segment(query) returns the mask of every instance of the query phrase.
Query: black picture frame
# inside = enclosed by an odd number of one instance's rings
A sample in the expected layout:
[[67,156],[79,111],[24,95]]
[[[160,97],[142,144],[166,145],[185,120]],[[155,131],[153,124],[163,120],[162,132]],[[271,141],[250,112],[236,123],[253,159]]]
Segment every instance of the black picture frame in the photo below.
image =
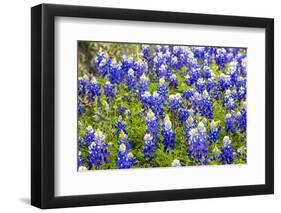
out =
[[[205,198],[215,198],[219,197],[270,194],[274,193],[274,19],[247,17],[214,15],[172,12],[139,10],[78,6],[73,6],[46,4],[42,4],[31,8],[31,102],[31,204],[42,209],[51,208],[69,207],[112,204],[132,203],[162,201]],[[55,76],[54,63],[55,56],[54,37],[54,21],[57,16],[69,17],[92,18],[153,22],[229,26],[260,28],[265,29],[266,35],[265,42],[266,46],[265,51],[265,77],[266,92],[265,121],[265,184],[259,185],[232,186],[209,188],[187,189],[122,193],[103,194],[91,195],[65,196],[57,197],[54,195],[55,183],[54,179],[55,175],[54,167],[55,131],[55,89],[54,80]]]

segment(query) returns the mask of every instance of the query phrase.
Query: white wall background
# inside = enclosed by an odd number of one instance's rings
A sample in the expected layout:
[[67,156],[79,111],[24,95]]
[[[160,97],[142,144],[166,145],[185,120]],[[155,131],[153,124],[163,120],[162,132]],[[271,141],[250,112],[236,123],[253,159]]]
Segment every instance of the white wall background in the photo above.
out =
[[[0,212],[38,212],[41,211],[29,205],[30,189],[30,7],[43,2],[35,0],[23,1],[10,0],[1,2],[0,13],[0,70],[1,74],[0,93],[0,126],[1,139],[0,158],[1,165],[0,184]],[[172,211],[183,212],[253,212],[257,211],[264,212],[268,211],[276,212],[277,209],[281,209],[281,157],[279,153],[281,149],[279,132],[281,127],[280,118],[281,98],[280,94],[281,88],[280,84],[281,76],[279,71],[281,67],[280,59],[281,53],[281,19],[280,6],[278,0],[256,1],[237,0],[228,2],[224,0],[201,1],[175,0],[170,1],[160,0],[143,0],[135,1],[125,0],[121,1],[107,0],[82,0],[78,1],[72,0],[62,0],[54,1],[45,0],[44,3],[50,3],[113,7],[158,10],[165,10],[186,12],[267,17],[275,18],[275,133],[275,195],[195,200],[123,205],[50,210],[50,212],[91,212],[95,211],[110,212],[147,212],[151,211],[162,212],[168,212]]]

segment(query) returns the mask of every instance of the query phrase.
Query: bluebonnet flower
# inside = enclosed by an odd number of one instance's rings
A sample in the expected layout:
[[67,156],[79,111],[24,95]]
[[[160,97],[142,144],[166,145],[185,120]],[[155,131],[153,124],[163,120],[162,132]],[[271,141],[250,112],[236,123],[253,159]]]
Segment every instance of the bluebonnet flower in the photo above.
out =
[[112,84],[108,81],[104,84],[103,88],[104,94],[107,98],[112,99],[114,98],[114,88]]
[[191,70],[186,74],[185,79],[185,83],[190,86],[191,86],[195,83],[196,83],[199,77],[199,75],[198,68],[191,68]]
[[164,64],[160,64],[162,65],[159,67],[157,71],[158,71],[157,74],[159,79],[163,77],[166,78],[168,71],[167,69],[169,68]]
[[148,80],[145,74],[142,74],[142,76],[140,78],[138,92],[138,97],[141,98],[141,97],[144,93],[144,92],[148,90]]
[[201,59],[203,59],[205,54],[205,47],[194,47],[190,48],[192,49],[194,56],[195,57]]
[[172,161],[171,166],[172,167],[181,167],[181,164],[179,160],[177,159],[176,159]]
[[86,95],[88,82],[88,76],[85,75],[84,77],[79,77],[78,80],[78,96],[82,97],[82,98]]
[[180,123],[185,123],[187,119],[189,116],[189,111],[187,109],[181,108],[178,110],[178,118]]
[[79,99],[78,100],[78,107],[77,105],[78,116],[82,115],[84,109],[82,104],[81,103]]
[[156,139],[158,132],[158,126],[157,121],[155,115],[151,109],[149,109],[145,120],[146,122],[146,133],[150,133],[150,135],[154,138],[152,139]]
[[225,120],[225,130],[226,132],[234,134],[236,132],[235,121],[233,116],[229,113],[227,115],[226,113]]
[[149,108],[152,109],[152,110],[158,118],[163,118],[164,114],[163,103],[164,103],[164,99],[155,91],[154,91],[152,96],[150,96],[149,103]]
[[95,136],[95,134],[93,128],[90,126],[89,125],[86,129],[86,132],[84,136],[84,140],[87,146],[89,146],[93,140]]
[[208,154],[208,149],[207,138],[204,132],[205,128],[203,123],[201,121],[198,125],[198,128],[194,128],[190,130],[189,136],[188,139],[188,145],[187,152],[189,159],[193,161],[195,165],[206,165],[208,162],[209,157]]
[[238,91],[237,94],[239,102],[240,101],[246,98],[246,89],[242,86],[241,86]]
[[170,79],[169,86],[174,89],[176,89],[178,85],[177,80],[177,76],[174,74],[173,73],[170,77]]
[[139,61],[135,61],[133,67],[134,73],[135,71],[135,76],[137,79],[138,81],[142,75],[147,73],[147,63],[141,60],[137,60]]
[[121,64],[111,64],[109,72],[109,76],[108,77],[111,84],[118,84],[122,83],[124,75],[123,71],[120,65]]
[[216,59],[216,64],[222,69],[226,68],[225,67],[226,62],[227,64],[227,53],[225,49],[226,48],[219,48],[216,50],[215,61]]
[[128,141],[128,136],[123,132],[125,131],[121,131],[119,136],[118,145],[119,146],[117,156],[116,162],[116,166],[120,169],[128,169],[137,164],[134,156],[131,152],[129,152],[130,147],[131,147]]
[[169,110],[172,112],[176,113],[179,108],[182,107],[182,98],[180,94],[178,93],[174,95],[170,95],[169,98]]
[[177,57],[175,56],[173,56],[171,62],[171,67],[175,70],[179,68],[180,68],[180,63]]
[[211,78],[211,71],[209,66],[208,65],[204,65],[202,69],[201,74],[202,78],[206,79]]
[[134,71],[131,67],[128,72],[127,79],[127,85],[129,89],[130,90],[134,90],[136,87],[136,78],[134,72]]
[[234,153],[231,147],[231,141],[228,136],[225,136],[223,139],[223,144],[221,148],[221,152],[218,158],[219,158],[219,161],[223,164],[231,164],[234,160]]
[[211,77],[206,80],[206,85],[205,83],[206,88],[205,86],[206,90],[210,93],[213,92],[214,88],[215,88],[217,83],[216,84],[215,77],[215,76],[213,72],[211,72]]
[[247,117],[246,102],[244,102],[242,107],[240,111],[237,116],[238,117],[237,121],[238,119],[238,127],[241,133],[242,133],[246,132],[247,128]]
[[134,64],[135,63],[133,58],[131,57],[122,56],[121,63],[121,67],[120,67],[122,71],[124,71],[123,75],[124,74],[127,73],[130,68],[133,68]]
[[[78,163],[77,161],[78,165],[78,169],[80,172],[80,167],[83,172],[84,167],[82,170],[82,166],[84,166],[84,160],[82,159],[82,155],[80,151],[78,153]],[[85,168],[87,169],[86,166]]]
[[88,86],[88,99],[92,101],[96,99],[95,98],[101,95],[100,90],[100,88],[95,77],[94,76]]
[[150,52],[150,50],[149,45],[142,45],[142,51],[141,55],[147,62],[149,60]]
[[82,148],[84,144],[83,139],[79,137],[78,140],[78,147],[81,148]]
[[96,64],[97,69],[98,73],[100,76],[104,76],[108,74],[110,67],[111,63],[111,59],[109,58],[104,57],[100,62],[99,64]]
[[242,77],[246,77],[247,75],[247,59],[244,55],[244,57],[241,61],[240,66],[240,73]]
[[153,98],[150,92],[149,91],[145,91],[141,96],[142,106],[142,108],[147,109],[151,106],[151,102],[153,101]]
[[227,110],[232,111],[230,110],[234,110],[236,106],[235,102],[233,98],[229,98],[225,105]]
[[119,116],[118,120],[115,121],[115,125],[114,127],[116,130],[114,134],[113,135],[119,134],[122,130],[126,135],[126,126],[124,123],[123,125],[122,118],[123,117]]
[[164,121],[164,123],[162,133],[163,138],[164,152],[169,152],[169,149],[174,149],[175,147],[174,132],[173,134],[172,124],[168,115],[166,115]]
[[[188,139],[190,135],[189,134],[191,129],[195,128],[196,127],[193,117],[190,115],[189,116],[185,123],[185,127],[184,129],[186,138]],[[188,113],[190,114],[192,113]]]
[[109,153],[107,149],[108,145],[105,142],[105,137],[103,133],[98,128],[97,130],[93,141],[88,148],[88,156],[87,156],[89,168],[90,169],[94,167],[100,168],[103,164],[104,163],[108,163],[108,157]]
[[182,98],[187,99],[185,100],[189,100],[193,97],[194,93],[193,89],[188,89],[190,90],[184,90],[182,94]]
[[225,73],[221,73],[219,77],[218,81],[220,88],[221,91],[223,92],[227,89],[231,87],[231,77],[228,75],[223,74]]
[[237,81],[238,75],[238,63],[237,61],[233,61],[228,64],[228,68],[227,75],[229,75],[233,86],[234,85],[235,85]]
[[202,95],[196,91],[193,96],[192,99],[192,106],[195,114],[199,112],[200,112],[204,105],[204,101]]
[[168,90],[165,84],[165,80],[164,77],[159,80],[159,84],[157,88],[157,92],[162,99],[165,100],[166,100],[168,92]]
[[123,143],[119,145],[117,156],[116,162],[116,166],[120,169],[128,169],[137,164],[135,160],[135,159],[134,155],[130,152],[129,153],[128,149],[125,144],[124,145]]
[[216,123],[213,119],[210,125],[210,129],[208,133],[208,141],[210,142],[210,146],[211,145],[217,141],[218,139],[219,141],[219,133],[221,128],[220,127],[219,125],[218,127],[217,121]]
[[122,130],[121,129],[119,136],[119,140],[117,141],[118,145],[119,145],[123,144],[127,147],[125,148],[129,150],[131,146],[128,140],[128,137],[126,133]]
[[200,93],[202,93],[204,91],[205,87],[205,82],[203,78],[199,78],[196,83],[196,90]]
[[147,133],[146,133],[144,137],[144,143],[143,158],[146,159],[150,159],[154,157],[156,146],[154,142],[153,137],[151,134]]
[[108,55],[104,53],[104,52],[100,50],[95,58],[92,62],[92,65],[94,68],[95,66],[99,75],[104,76],[108,73],[110,67],[111,61],[111,60],[108,56]]
[[246,87],[246,78],[242,77],[243,76],[238,76],[237,79],[236,86],[237,88],[242,87]]
[[203,103],[201,107],[200,105],[200,111],[201,115],[205,117],[210,120],[213,118],[213,111],[212,106],[210,101],[210,97],[207,91],[208,90],[204,90],[203,94],[202,95],[203,99]]

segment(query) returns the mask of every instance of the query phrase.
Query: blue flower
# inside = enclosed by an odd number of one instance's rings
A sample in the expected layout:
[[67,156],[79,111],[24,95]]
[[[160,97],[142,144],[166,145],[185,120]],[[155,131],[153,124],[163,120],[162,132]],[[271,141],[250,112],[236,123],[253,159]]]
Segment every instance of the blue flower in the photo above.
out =
[[202,69],[202,70],[201,74],[202,78],[207,79],[211,78],[211,71],[209,66],[208,65],[204,65]]
[[174,74],[173,73],[170,77],[170,81],[169,86],[174,89],[176,89],[178,85],[177,80],[177,76]]
[[170,149],[174,149],[175,147],[175,143],[174,136],[175,138],[172,128],[172,124],[170,120],[168,115],[166,115],[164,121],[164,123],[162,133],[163,138],[164,152],[169,152]]
[[159,80],[159,84],[157,88],[157,92],[162,99],[165,100],[166,100],[168,92],[168,90],[165,84],[165,80],[166,79],[162,78]]
[[88,156],[87,156],[89,168],[90,169],[94,167],[99,168],[104,164],[102,163],[108,163],[108,157],[109,153],[107,149],[108,145],[105,142],[105,137],[102,132],[98,129],[96,132],[93,142],[89,145],[88,150]]
[[101,51],[100,50],[95,58],[92,63],[93,67],[95,67],[96,68],[99,75],[104,77],[108,72],[110,68],[111,60],[104,52]]
[[231,76],[227,75],[226,75],[223,73],[221,73],[219,77],[218,81],[220,88],[221,91],[223,92],[227,89],[231,87]]
[[238,91],[237,97],[238,95],[238,100],[240,101],[246,98],[246,89],[242,86],[241,86]]
[[84,136],[84,140],[86,144],[86,146],[89,146],[93,140],[95,136],[95,134],[93,128],[90,126],[89,125],[86,129],[86,132]]
[[113,127],[117,130],[116,131],[113,135],[119,134],[122,130],[126,135],[126,125],[122,123],[122,117],[121,116],[118,118],[119,119],[115,121],[115,126]]
[[180,123],[185,123],[188,117],[189,117],[189,113],[187,109],[181,108],[178,110],[178,118]]
[[193,89],[188,89],[190,90],[184,90],[182,94],[182,98],[186,99],[187,100],[191,100],[192,96],[193,98],[194,93]]
[[108,77],[111,84],[118,84],[122,83],[124,76],[123,70],[122,69],[120,65],[118,64],[113,64],[110,66],[109,75]]
[[137,81],[135,76],[134,71],[131,67],[128,72],[127,79],[127,85],[129,90],[134,90],[136,87],[136,81]]
[[128,140],[128,136],[126,134],[122,129],[119,135],[118,146],[119,147],[118,150],[116,162],[116,166],[120,169],[126,169],[131,168],[131,166],[137,165],[135,158],[132,153],[129,152],[129,150],[131,146]]
[[245,133],[247,129],[247,116],[246,103],[243,103],[243,106],[240,111],[237,116],[238,118],[238,127],[241,133]]
[[225,120],[225,130],[226,132],[234,134],[236,132],[235,121],[233,116],[229,113],[227,115],[226,113]]
[[230,111],[235,109],[236,105],[233,98],[229,98],[225,105],[227,110],[229,110]]
[[87,83],[88,77],[86,76],[84,77],[79,77],[78,82],[78,96],[82,97],[83,98],[86,94],[87,90],[87,86],[88,82]]
[[[82,158],[81,153],[79,150],[78,157],[78,170],[80,171],[83,169],[81,167],[85,166],[84,165],[84,160]],[[87,169],[86,166],[85,168]]]
[[144,137],[144,143],[143,158],[146,159],[150,159],[154,157],[156,146],[153,139],[153,136],[148,133],[146,133],[146,135]]
[[146,124],[146,133],[148,133],[152,136],[154,140],[156,140],[158,132],[158,126],[157,121],[155,115],[151,109],[150,110],[149,109],[145,120]]
[[121,130],[119,136],[119,140],[117,141],[118,145],[119,145],[123,144],[127,147],[125,148],[129,150],[131,146],[128,140],[128,136],[126,134],[123,130]]
[[216,50],[215,61],[216,59],[216,64],[222,69],[226,68],[225,67],[225,63],[226,64],[228,60],[227,59],[227,53],[225,49],[226,48],[219,48]]
[[218,139],[219,141],[219,133],[221,128],[219,128],[221,127],[217,125],[217,122],[213,121],[212,121],[210,125],[210,129],[208,133],[208,141],[210,142],[210,146],[211,145],[217,141]]
[[[186,138],[188,139],[190,136],[190,130],[196,127],[195,124],[193,117],[190,115],[189,116],[185,123],[185,127],[184,129]],[[189,114],[191,114],[190,112]]]
[[205,117],[210,120],[213,118],[213,112],[212,105],[210,101],[210,97],[207,91],[205,89],[202,95],[203,99],[203,104],[204,105],[200,106],[200,111],[201,115]]
[[147,61],[149,60],[150,52],[150,50],[149,45],[142,45],[142,53],[141,54],[143,58]]
[[196,83],[196,90],[200,93],[202,93],[204,91],[205,87],[205,82],[203,78],[199,78]]
[[204,132],[204,130],[205,128],[203,123],[201,121],[198,126],[198,128],[194,128],[190,130],[188,141],[188,145],[187,152],[189,159],[196,165],[206,165],[208,162],[209,157],[208,154],[208,149],[207,138]]
[[144,93],[144,92],[148,90],[148,80],[146,76],[144,75],[146,74],[142,74],[142,76],[140,78],[138,92],[138,97],[141,98],[141,97]]
[[78,100],[78,107],[77,105],[78,116],[82,115],[84,108],[79,99]]
[[112,99],[114,98],[114,88],[112,84],[108,81],[104,84],[103,88],[104,94],[107,98]]
[[88,86],[88,99],[91,101],[95,100],[95,98],[101,95],[100,90],[100,88],[95,77],[94,76]]
[[135,76],[137,79],[138,81],[142,75],[147,73],[147,63],[142,61],[143,60],[139,60],[135,62],[134,63],[133,68]]
[[130,68],[133,68],[134,64],[135,63],[133,58],[131,57],[129,57],[123,56],[121,62],[121,67],[120,67],[123,72],[126,73],[128,72]]
[[221,148],[221,152],[218,158],[219,158],[219,161],[223,164],[231,164],[234,160],[234,153],[231,147],[231,141],[228,136],[225,136],[223,139],[223,144]]
[[182,107],[182,98],[180,94],[178,93],[174,95],[170,95],[169,98],[169,109],[171,112],[175,112],[176,113],[179,108]]

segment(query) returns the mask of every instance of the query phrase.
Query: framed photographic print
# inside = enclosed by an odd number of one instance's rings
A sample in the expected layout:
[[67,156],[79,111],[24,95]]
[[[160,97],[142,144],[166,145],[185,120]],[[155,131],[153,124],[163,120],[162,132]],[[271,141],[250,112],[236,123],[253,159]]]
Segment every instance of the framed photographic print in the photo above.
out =
[[31,69],[32,107],[31,204],[40,208],[51,208],[145,202],[267,194],[274,193],[274,20],[269,18],[260,18],[138,10],[42,4],[31,8],[31,22],[32,64]]

